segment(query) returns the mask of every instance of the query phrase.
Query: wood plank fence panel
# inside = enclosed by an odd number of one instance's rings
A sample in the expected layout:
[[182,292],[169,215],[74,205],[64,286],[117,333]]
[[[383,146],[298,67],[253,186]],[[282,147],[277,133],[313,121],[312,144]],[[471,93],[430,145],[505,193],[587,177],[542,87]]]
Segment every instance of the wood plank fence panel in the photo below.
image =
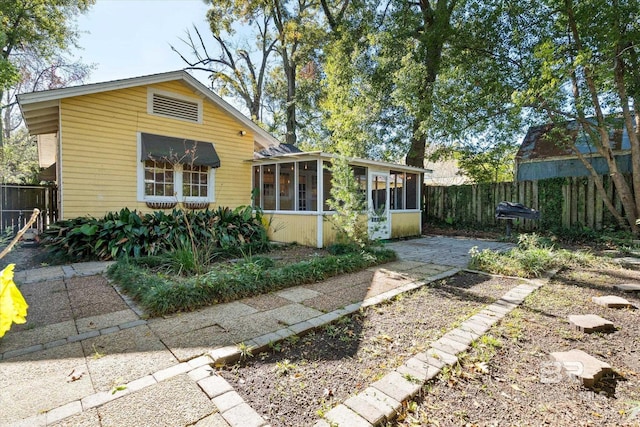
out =
[[[575,178],[555,178],[555,187],[549,187],[547,180],[452,186],[424,186],[424,203],[425,217],[427,221],[445,221],[449,223],[485,227],[497,226],[502,227],[502,222],[495,219],[495,208],[500,201],[507,201],[520,203],[541,211],[542,215],[548,215],[545,219],[545,227],[560,226],[564,228],[578,227],[587,227],[598,230],[608,226],[617,226],[614,218],[606,207],[592,177],[579,177]],[[609,197],[613,196],[613,204],[619,208],[622,202],[609,176],[603,176],[603,183]],[[532,231],[539,229],[539,221],[526,220],[517,222],[515,229]]]
[[53,186],[38,186],[11,184],[0,184],[0,231],[10,230],[11,232],[15,232],[27,223],[30,218],[34,208],[38,208],[41,212],[35,226],[39,231],[43,231],[48,225],[56,221],[58,213],[57,204],[57,188]]

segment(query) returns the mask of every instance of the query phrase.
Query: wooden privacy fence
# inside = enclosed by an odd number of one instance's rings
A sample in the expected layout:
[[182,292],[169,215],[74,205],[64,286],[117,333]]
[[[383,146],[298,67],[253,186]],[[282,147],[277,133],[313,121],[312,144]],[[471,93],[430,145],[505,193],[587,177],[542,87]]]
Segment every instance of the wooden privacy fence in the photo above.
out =
[[[495,219],[495,208],[500,201],[515,202],[539,210],[541,215],[539,221],[527,220],[516,221],[515,228],[522,230],[551,229],[579,227],[587,227],[597,230],[609,227],[615,227],[617,223],[604,204],[592,177],[572,177],[568,178],[553,178],[544,180],[452,186],[424,186],[423,203],[426,221],[442,221],[452,225],[479,227],[501,226],[503,221]],[[604,185],[608,195],[613,197],[614,205],[621,212],[621,204],[619,196],[609,176],[603,176]],[[631,176],[626,179],[630,182]]]
[[38,208],[41,212],[36,224],[39,231],[43,231],[48,225],[56,221],[58,212],[57,205],[57,188],[54,186],[40,186],[9,184],[0,184],[0,231],[4,232],[8,229],[15,232],[27,223],[34,208]]

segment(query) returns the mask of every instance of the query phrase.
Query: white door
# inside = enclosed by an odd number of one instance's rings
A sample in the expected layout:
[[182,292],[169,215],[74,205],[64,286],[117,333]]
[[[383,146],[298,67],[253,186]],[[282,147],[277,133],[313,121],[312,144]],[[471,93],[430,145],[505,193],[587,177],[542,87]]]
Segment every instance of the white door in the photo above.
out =
[[389,174],[375,172],[371,172],[369,176],[369,188],[370,190],[368,199],[368,226],[369,238],[373,240],[380,239],[387,239],[391,237],[391,232],[389,198]]

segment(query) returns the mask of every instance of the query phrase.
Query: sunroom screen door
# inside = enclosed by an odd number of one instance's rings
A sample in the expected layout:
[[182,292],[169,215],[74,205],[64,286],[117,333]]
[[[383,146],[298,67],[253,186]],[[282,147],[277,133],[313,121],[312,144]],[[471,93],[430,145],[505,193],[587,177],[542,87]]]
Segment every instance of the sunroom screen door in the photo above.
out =
[[389,196],[389,175],[384,173],[378,173],[374,172],[370,174],[369,192],[368,227],[369,237],[372,239],[389,239],[391,235]]

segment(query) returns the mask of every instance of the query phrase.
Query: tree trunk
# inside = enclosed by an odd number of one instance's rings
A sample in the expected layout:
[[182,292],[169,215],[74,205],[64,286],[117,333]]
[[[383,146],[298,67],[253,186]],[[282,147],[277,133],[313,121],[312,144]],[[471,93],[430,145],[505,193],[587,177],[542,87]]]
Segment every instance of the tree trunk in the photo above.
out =
[[285,141],[287,144],[296,145],[297,141],[296,130],[296,67],[294,61],[286,61],[285,71],[287,83],[286,112],[286,132]]
[[413,124],[413,134],[411,140],[411,145],[408,154],[407,154],[405,163],[410,166],[424,168],[424,164],[426,141],[426,137],[419,132],[420,123],[419,119],[415,118]]
[[[5,130],[4,121],[4,114],[0,114],[0,148],[4,147],[3,146],[4,138],[4,128]],[[3,103],[4,91],[0,89],[0,112],[3,112]]]
[[411,146],[406,158],[406,164],[423,168],[427,138],[426,133],[421,129],[424,122],[428,121],[431,117],[434,102],[433,97],[435,82],[439,73],[441,64],[444,44],[448,41],[450,34],[450,22],[451,12],[455,4],[455,0],[448,4],[447,0],[438,0],[434,9],[429,2],[420,2],[422,21],[421,33],[418,37],[418,44],[417,51],[425,67],[425,74],[417,95],[419,104],[418,112],[413,122],[413,134],[411,140]]

